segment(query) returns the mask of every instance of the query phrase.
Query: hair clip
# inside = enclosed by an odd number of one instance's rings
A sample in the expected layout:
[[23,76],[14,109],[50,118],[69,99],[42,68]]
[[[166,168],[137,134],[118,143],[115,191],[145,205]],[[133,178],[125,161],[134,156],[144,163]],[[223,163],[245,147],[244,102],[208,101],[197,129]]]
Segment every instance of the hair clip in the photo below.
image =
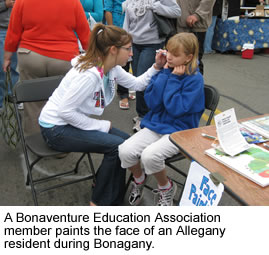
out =
[[97,32],[97,35],[105,30],[101,29]]

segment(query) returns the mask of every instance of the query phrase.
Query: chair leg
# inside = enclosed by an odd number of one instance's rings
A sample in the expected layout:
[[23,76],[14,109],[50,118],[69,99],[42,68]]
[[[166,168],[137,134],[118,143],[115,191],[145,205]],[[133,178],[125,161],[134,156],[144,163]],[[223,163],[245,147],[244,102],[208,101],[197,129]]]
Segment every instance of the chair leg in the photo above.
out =
[[[39,157],[31,163],[29,167],[31,172],[32,172],[33,166],[43,158],[41,157]],[[27,177],[26,184],[28,187],[30,179],[29,178],[29,173],[27,173]]]
[[131,182],[133,177],[133,175],[131,172],[127,182],[125,186],[125,195]]
[[78,172],[79,165],[81,161],[84,157],[86,153],[83,153],[82,155],[77,162],[75,168],[73,170],[76,175]]
[[90,153],[87,153],[88,159],[90,166],[91,171],[93,178],[93,183],[96,183],[96,178],[95,171],[92,159]]

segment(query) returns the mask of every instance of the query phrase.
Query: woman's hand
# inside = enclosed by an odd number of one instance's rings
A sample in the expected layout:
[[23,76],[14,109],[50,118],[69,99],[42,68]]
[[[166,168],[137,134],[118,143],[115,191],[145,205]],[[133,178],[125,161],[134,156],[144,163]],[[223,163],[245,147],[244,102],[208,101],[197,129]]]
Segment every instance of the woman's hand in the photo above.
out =
[[166,63],[166,50],[164,50],[160,49],[159,51],[158,49],[155,59],[155,63],[154,67],[159,70],[163,68]]
[[15,2],[15,0],[5,0],[5,4],[7,8],[12,8]]
[[186,20],[186,24],[190,27],[193,27],[196,22],[198,22],[198,18],[194,15],[189,15],[191,16],[188,16]]
[[13,52],[4,51],[6,52],[4,52],[4,56],[3,67],[2,65],[4,72],[8,72],[7,71],[9,68],[11,63],[11,59]]
[[182,65],[174,67],[173,72],[171,73],[178,75],[183,75],[185,73],[186,67],[185,65]]

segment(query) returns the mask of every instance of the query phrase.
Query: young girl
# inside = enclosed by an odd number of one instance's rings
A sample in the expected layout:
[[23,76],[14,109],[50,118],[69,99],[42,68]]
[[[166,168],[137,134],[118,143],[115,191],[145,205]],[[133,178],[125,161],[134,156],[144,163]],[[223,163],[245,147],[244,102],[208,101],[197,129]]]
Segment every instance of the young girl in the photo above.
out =
[[68,72],[43,109],[39,118],[42,133],[45,140],[49,146],[56,150],[66,152],[92,152],[105,154],[103,160],[97,172],[97,177],[96,184],[93,191],[91,205],[119,205],[124,197],[125,179],[125,170],[121,168],[118,156],[118,145],[128,138],[128,135],[113,127],[110,121],[96,119],[91,116],[101,116],[105,107],[109,105],[115,94],[115,81],[120,82],[122,85],[135,90],[143,90],[149,82],[151,77],[165,64],[165,58],[160,56],[160,54],[156,54],[156,63],[146,72],[142,75],[136,78],[122,69],[132,54],[132,37],[124,30],[115,26],[107,26],[100,24],[96,24],[91,34],[89,47],[85,55],[80,55],[71,61],[73,68]]
[[171,157],[179,152],[178,148],[169,140],[169,134],[178,131],[198,127],[199,121],[204,109],[204,86],[203,78],[197,68],[198,48],[198,41],[194,34],[190,33],[179,33],[171,38],[167,44],[167,62],[163,70],[154,76],[151,81],[145,92],[145,100],[150,110],[144,118],[141,123],[142,130],[135,134],[119,146],[119,156],[121,160],[121,166],[129,169],[132,173],[134,178],[129,197],[129,203],[132,205],[138,205],[141,200],[146,178],[146,175],[153,174],[158,183],[158,190],[159,198],[158,205],[163,206],[173,205],[173,201],[176,191],[176,185],[167,177],[165,167],[165,159]]

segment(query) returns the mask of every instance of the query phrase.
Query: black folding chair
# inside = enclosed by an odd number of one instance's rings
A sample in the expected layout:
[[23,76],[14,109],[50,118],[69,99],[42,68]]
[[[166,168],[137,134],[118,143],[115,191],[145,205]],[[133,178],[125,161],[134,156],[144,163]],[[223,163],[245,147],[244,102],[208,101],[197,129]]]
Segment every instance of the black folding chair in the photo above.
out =
[[[34,167],[42,158],[55,157],[64,153],[62,152],[56,151],[50,148],[44,140],[41,134],[41,132],[26,136],[22,127],[22,121],[17,106],[16,109],[16,115],[19,126],[22,147],[27,169],[27,176],[26,185],[30,185],[35,206],[38,205],[37,194],[53,189],[72,184],[91,179],[95,182],[95,172],[90,153],[82,153],[75,165],[74,169],[50,175],[45,177],[37,178],[33,178],[33,171]],[[13,99],[15,106],[20,103],[35,102],[48,100],[61,81],[64,76],[54,76],[52,77],[41,78],[19,82],[15,85]],[[86,155],[90,165],[90,174],[69,181],[63,180],[63,177],[78,173],[79,164]],[[47,185],[43,188],[38,188],[38,184],[49,183],[50,181],[60,179],[60,183],[52,185]],[[36,160],[31,160],[29,156],[29,150],[36,156]]]
[[[205,110],[209,110],[209,116],[206,125],[210,125],[210,124],[212,120],[219,101],[220,96],[218,90],[212,86],[210,85],[204,85],[205,101]],[[185,159],[185,157],[180,151],[178,154],[170,158],[166,159],[165,164],[170,168],[175,171],[179,174],[186,178],[187,174],[183,171],[173,164],[181,160]],[[126,187],[126,191],[132,179],[132,174],[131,174],[127,182]],[[179,185],[184,186],[184,184],[177,181],[178,180],[172,179]],[[147,185],[145,185],[146,188],[153,189]]]

